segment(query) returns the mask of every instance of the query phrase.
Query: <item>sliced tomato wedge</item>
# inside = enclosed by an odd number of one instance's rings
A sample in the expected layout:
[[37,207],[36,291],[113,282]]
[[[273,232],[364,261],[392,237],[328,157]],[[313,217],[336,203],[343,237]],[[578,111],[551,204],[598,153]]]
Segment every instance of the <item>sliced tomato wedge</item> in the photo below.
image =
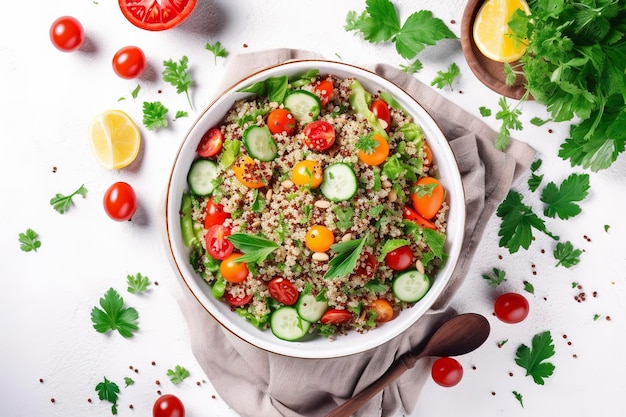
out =
[[406,206],[403,212],[403,219],[410,220],[416,223],[421,227],[426,228],[433,230],[437,230],[436,225],[420,216],[417,212],[410,207]]
[[211,227],[215,225],[222,225],[226,219],[230,218],[230,214],[225,212],[222,204],[218,204],[214,202],[213,198],[211,197],[206,204],[204,225],[205,229],[209,229]]
[[334,143],[336,138],[334,127],[328,122],[322,120],[318,120],[312,122],[305,126],[303,132],[305,136],[305,143],[307,147],[315,151],[323,151],[331,147]]
[[390,126],[391,122],[391,116],[389,108],[386,102],[381,99],[376,99],[371,102],[370,109],[374,114],[380,121],[385,131],[389,131]]
[[317,83],[314,89],[315,93],[320,99],[322,106],[326,106],[326,105],[330,100],[332,96],[334,90],[334,86],[330,80],[322,80]]
[[323,315],[320,320],[322,324],[334,324],[332,325],[344,324],[348,322],[352,319],[352,313],[346,310],[336,309],[331,309],[326,311]]
[[172,28],[183,22],[192,12],[196,5],[197,0],[119,0],[119,5],[123,14],[130,23],[142,29],[152,31],[160,31]]
[[286,305],[291,305],[295,304],[298,298],[298,291],[291,282],[281,277],[277,277],[268,282],[268,289],[270,296],[279,302]]
[[220,130],[216,128],[210,128],[203,136],[200,141],[197,148],[197,152],[199,156],[204,158],[208,158],[212,157],[216,155],[221,151],[224,140],[224,136]]
[[236,297],[231,294],[227,292],[224,296],[228,304],[235,307],[239,307],[247,304],[252,300],[253,296],[252,294],[249,294],[245,296],[241,297]]
[[210,256],[218,260],[222,260],[231,255],[234,249],[234,245],[227,238],[231,233],[230,229],[220,224],[216,224],[209,228],[205,236],[206,247]]

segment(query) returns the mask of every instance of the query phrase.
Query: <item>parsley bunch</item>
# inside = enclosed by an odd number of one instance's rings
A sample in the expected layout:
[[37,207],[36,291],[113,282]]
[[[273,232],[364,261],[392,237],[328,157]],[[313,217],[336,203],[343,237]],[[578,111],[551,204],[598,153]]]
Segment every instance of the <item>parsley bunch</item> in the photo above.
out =
[[[346,23],[344,27],[346,31],[354,31],[361,34],[365,40],[375,44],[389,41],[393,42],[399,55],[408,60],[412,60],[427,46],[436,44],[440,39],[455,39],[456,37],[441,19],[435,18],[429,10],[422,10],[412,13],[402,25],[394,6],[389,0],[366,0],[366,9],[360,14],[351,10],[346,17]],[[422,67],[421,62],[417,59],[410,65],[403,67],[404,71],[411,73],[419,71]]]
[[560,147],[559,156],[572,164],[595,172],[609,167],[626,148],[626,131],[623,127],[626,121],[626,9],[619,0],[529,0],[530,16],[518,10],[508,24],[520,42],[528,38],[528,50],[520,60],[526,81],[526,88],[538,102],[545,104],[554,121],[568,121],[577,119],[578,123],[571,125],[570,135]]

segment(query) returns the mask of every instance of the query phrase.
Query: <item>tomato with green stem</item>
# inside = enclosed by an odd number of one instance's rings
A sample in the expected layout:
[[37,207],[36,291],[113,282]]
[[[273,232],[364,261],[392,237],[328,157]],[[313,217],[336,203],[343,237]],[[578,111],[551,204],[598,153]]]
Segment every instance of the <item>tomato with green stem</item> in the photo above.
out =
[[389,155],[390,150],[388,142],[383,136],[376,134],[362,138],[357,142],[358,154],[359,159],[364,163],[371,166],[377,166],[383,163]]
[[372,301],[368,306],[368,310],[374,311],[376,314],[375,322],[386,322],[392,320],[394,316],[394,311],[392,306],[390,302],[386,299],[380,299]]
[[288,280],[282,277],[276,277],[271,280],[267,285],[268,291],[271,297],[277,301],[285,305],[289,306],[295,304],[298,299],[299,294],[297,290],[293,284]]
[[202,137],[198,145],[196,150],[199,156],[203,158],[210,158],[218,154],[222,149],[224,141],[224,137],[222,133],[219,129],[215,128],[210,128]]
[[269,129],[272,134],[280,134],[284,133],[288,136],[292,136],[295,132],[297,122],[295,118],[289,110],[282,108],[277,108],[269,113],[267,120],[267,125]]
[[153,417],[185,417],[185,410],[184,406],[182,402],[179,398],[174,395],[170,394],[165,394],[158,397],[155,401],[153,408]]
[[136,46],[126,46],[117,51],[114,56],[112,62],[112,66],[115,73],[120,77],[126,79],[133,79],[139,77],[144,71],[146,67],[146,59],[142,49]]
[[116,182],[109,187],[106,191],[103,198],[103,203],[105,211],[110,218],[117,221],[125,221],[130,220],[136,211],[137,207],[137,200],[135,192],[132,186],[125,182]]
[[205,242],[207,251],[211,257],[217,260],[223,260],[232,254],[234,247],[233,243],[227,238],[231,233],[230,229],[220,224],[215,224],[208,229],[205,235]]
[[441,357],[434,361],[431,368],[431,375],[434,382],[443,387],[451,387],[456,385],[461,381],[463,374],[463,367],[456,359],[449,357]]
[[238,262],[238,258],[244,255],[240,253],[233,253],[226,257],[220,264],[220,271],[224,279],[232,283],[239,283],[245,281],[248,275],[249,271],[245,262]]
[[70,52],[75,51],[83,45],[85,38],[84,30],[82,24],[75,18],[71,16],[61,16],[52,23],[49,32],[49,36],[52,43],[58,50],[65,52]]
[[422,177],[415,182],[413,186],[414,190],[411,195],[411,199],[413,207],[418,214],[428,220],[432,219],[439,211],[442,207],[445,196],[445,190],[440,181],[433,177]]

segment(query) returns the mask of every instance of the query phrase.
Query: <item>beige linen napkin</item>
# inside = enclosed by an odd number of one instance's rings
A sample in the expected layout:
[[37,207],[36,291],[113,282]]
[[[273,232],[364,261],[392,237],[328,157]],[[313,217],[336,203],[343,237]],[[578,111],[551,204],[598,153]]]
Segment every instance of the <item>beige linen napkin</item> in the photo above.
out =
[[[438,94],[432,89],[411,76],[387,65],[375,66],[374,71],[402,88],[414,97],[436,121],[448,139],[458,163],[466,194],[467,213],[465,236],[462,256],[447,287],[432,310],[403,334],[375,349],[346,357],[320,360],[292,358],[270,353],[248,344],[221,327],[191,295],[186,287],[180,305],[187,322],[193,353],[218,393],[236,411],[243,416],[265,417],[284,416],[322,416],[381,376],[397,357],[420,344],[436,325],[455,313],[445,306],[465,277],[475,251],[487,222],[517,176],[526,169],[534,157],[534,149],[514,139],[505,153],[497,151],[494,146],[496,133],[481,121]],[[420,391],[429,374],[430,361],[422,360],[368,403],[355,415],[362,416],[391,416],[402,407],[409,413],[414,407]],[[242,77],[256,70],[294,59],[321,58],[312,52],[287,49],[278,49],[235,56],[229,59],[225,85],[231,85]]]

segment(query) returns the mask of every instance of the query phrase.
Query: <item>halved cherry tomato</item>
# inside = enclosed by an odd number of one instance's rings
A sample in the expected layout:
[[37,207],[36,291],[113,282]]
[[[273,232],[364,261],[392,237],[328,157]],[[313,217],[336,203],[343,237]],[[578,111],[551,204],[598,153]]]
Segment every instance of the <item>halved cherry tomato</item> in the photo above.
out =
[[234,251],[234,245],[227,238],[231,233],[230,229],[220,224],[215,224],[208,229],[205,235],[205,240],[207,251],[211,257],[218,260],[222,260],[228,257]]
[[368,307],[369,310],[373,310],[376,314],[375,322],[385,322],[389,321],[393,318],[394,314],[393,308],[391,304],[388,300],[384,299],[378,299],[371,302]]
[[406,269],[412,265],[413,261],[413,254],[410,247],[407,245],[398,248],[386,254],[385,259],[385,263],[392,269],[396,271],[402,271]]
[[216,204],[211,197],[207,202],[205,209],[205,213],[204,228],[207,229],[214,225],[222,225],[226,219],[230,218],[230,214],[225,212],[222,204]]
[[529,304],[526,298],[521,294],[509,292],[499,295],[494,304],[494,311],[497,318],[506,323],[512,324],[521,322],[526,318],[529,312]]
[[458,384],[461,380],[463,375],[463,369],[461,364],[456,359],[449,357],[440,357],[432,364],[431,371],[431,375],[434,381],[439,385],[445,387],[451,387]]
[[84,42],[85,37],[83,27],[77,19],[71,16],[62,16],[55,20],[50,27],[49,34],[50,40],[57,49],[64,52],[71,52],[80,48]]
[[425,157],[424,166],[428,168],[432,167],[433,161],[433,156],[432,151],[429,145],[425,142],[424,141],[423,145]]
[[310,160],[305,160],[297,163],[293,168],[291,178],[294,183],[299,186],[306,186],[315,189],[321,185],[323,178],[323,171],[319,162]]
[[291,305],[295,304],[298,299],[298,291],[291,282],[281,277],[276,277],[269,282],[267,286],[270,296],[279,302],[285,305]]
[[361,254],[361,258],[356,268],[354,273],[355,275],[367,278],[372,278],[375,274],[377,266],[377,261],[375,256],[368,252],[364,252]]
[[381,99],[376,99],[371,102],[370,109],[379,120],[381,124],[385,131],[389,131],[391,123],[391,114],[388,106],[386,102]]
[[242,184],[250,188],[260,188],[266,185],[264,178],[259,174],[259,168],[251,157],[245,155],[237,161],[233,167],[233,170],[236,177]]
[[322,120],[318,120],[312,122],[305,126],[303,132],[305,136],[305,144],[311,149],[315,151],[323,151],[331,147],[335,141],[335,131],[333,126],[327,122]]
[[346,323],[353,319],[352,313],[346,310],[338,309],[328,309],[323,315],[320,320],[322,324],[330,324],[337,325]]
[[126,79],[132,79],[140,76],[144,71],[146,67],[146,59],[142,50],[136,46],[126,46],[117,51],[114,56],[112,62],[112,66],[115,73],[120,77]]
[[416,223],[421,227],[426,228],[433,230],[437,230],[436,225],[417,214],[411,207],[405,206],[403,213],[403,219],[410,220]]
[[196,4],[196,0],[162,0],[158,1],[150,0],[119,0],[119,5],[123,14],[130,23],[142,29],[152,31],[158,31],[172,28],[183,22],[192,12]]
[[137,201],[135,192],[131,185],[125,182],[116,182],[109,187],[106,191],[103,198],[103,203],[105,211],[110,218],[117,221],[125,221],[130,220],[136,211],[137,207]]
[[252,294],[248,294],[242,297],[236,297],[231,294],[227,291],[224,296],[225,299],[228,304],[235,307],[239,307],[247,304],[252,300],[253,296]]
[[309,228],[306,234],[305,240],[305,244],[311,251],[316,252],[324,252],[330,249],[330,248],[334,243],[335,239],[332,231],[326,227],[322,225],[314,225]]
[[220,271],[224,279],[232,283],[238,283],[243,282],[247,278],[249,271],[245,262],[238,262],[237,259],[244,255],[240,253],[233,253],[226,257],[220,264]]
[[269,113],[267,121],[268,128],[272,134],[276,134],[285,133],[288,137],[294,134],[296,128],[297,122],[293,115],[287,110],[283,108],[278,108]]
[[326,105],[330,100],[332,96],[334,90],[334,86],[330,80],[322,80],[317,83],[314,89],[315,94],[320,98],[321,104],[322,106],[326,106]]
[[358,156],[361,161],[368,165],[377,166],[381,164],[385,161],[389,154],[389,147],[388,143],[386,139],[380,135],[375,134],[370,137],[376,143],[367,149],[358,149]]
[[[417,180],[413,186],[418,190],[410,195],[415,211],[424,218],[428,220],[432,219],[435,216],[442,206],[445,195],[445,190],[442,184],[434,177],[424,177]],[[425,191],[426,188],[430,191]]]
[[207,158],[212,157],[216,155],[221,151],[224,140],[224,136],[220,130],[216,128],[210,128],[203,136],[200,141],[197,148],[197,152],[200,157]]

